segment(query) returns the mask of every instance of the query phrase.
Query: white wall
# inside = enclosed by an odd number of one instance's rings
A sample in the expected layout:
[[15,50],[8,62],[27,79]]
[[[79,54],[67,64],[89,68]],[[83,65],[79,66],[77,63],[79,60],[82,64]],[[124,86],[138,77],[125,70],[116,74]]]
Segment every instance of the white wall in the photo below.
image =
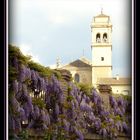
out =
[[[92,48],[92,65],[95,66],[109,66],[107,65],[111,66],[112,64],[112,52],[111,47],[96,47]],[[104,61],[101,61],[101,57],[104,57]]]
[[106,77],[111,78],[112,76],[112,68],[110,67],[93,67],[92,70],[92,82],[93,86],[97,87],[96,86],[97,82],[97,79],[102,77],[103,78],[108,78]]
[[[131,94],[131,86],[129,85],[113,85],[111,86],[112,88],[112,92],[115,94],[125,94],[123,95]],[[128,92],[127,93],[127,91],[128,91]]]

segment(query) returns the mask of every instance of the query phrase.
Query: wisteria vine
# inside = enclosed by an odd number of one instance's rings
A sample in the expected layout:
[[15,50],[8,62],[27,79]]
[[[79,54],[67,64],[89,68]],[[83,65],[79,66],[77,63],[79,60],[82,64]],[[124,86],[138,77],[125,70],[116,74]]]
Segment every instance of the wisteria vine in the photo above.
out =
[[111,95],[109,97],[110,109],[105,108],[102,98],[96,90],[97,89],[92,89],[91,94],[87,95],[76,86],[72,81],[58,80],[54,74],[50,77],[43,77],[36,71],[25,65],[19,63],[16,55],[11,65],[18,71],[17,78],[12,81],[9,85],[9,128],[10,132],[14,135],[14,137],[18,138],[20,132],[25,128],[29,130],[31,129],[39,131],[43,131],[45,135],[44,139],[48,137],[53,140],[61,139],[84,140],[86,133],[95,133],[107,138],[116,138],[119,133],[124,133],[131,136],[131,112],[130,105],[127,100],[122,97],[116,98]]

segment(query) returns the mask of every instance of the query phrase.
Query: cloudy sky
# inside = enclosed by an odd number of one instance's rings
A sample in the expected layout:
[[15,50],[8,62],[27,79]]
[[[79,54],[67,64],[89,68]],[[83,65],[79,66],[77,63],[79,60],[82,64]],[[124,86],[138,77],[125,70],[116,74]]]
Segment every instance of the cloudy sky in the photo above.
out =
[[113,27],[112,38],[113,46],[112,55],[113,75],[119,74],[121,76],[129,76],[131,68],[130,64],[131,56],[131,19],[130,0],[10,0],[9,5],[9,43],[19,46],[23,53],[32,55],[33,60],[42,64],[45,66],[54,65],[56,62],[57,57],[60,57],[62,65],[68,63],[71,61],[83,56],[83,49],[84,51],[84,56],[91,60],[91,31],[90,26],[93,16],[99,15],[103,7],[103,13],[110,16]]

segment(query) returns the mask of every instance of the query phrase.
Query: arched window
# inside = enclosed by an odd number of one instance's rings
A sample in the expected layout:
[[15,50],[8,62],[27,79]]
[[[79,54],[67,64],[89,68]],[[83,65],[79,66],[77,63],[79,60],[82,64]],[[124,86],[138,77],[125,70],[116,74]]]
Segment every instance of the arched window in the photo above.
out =
[[104,33],[103,36],[103,42],[107,42],[107,33]]
[[97,33],[96,36],[96,42],[100,42],[101,41],[100,38],[100,33]]
[[80,83],[78,82],[80,82],[80,78],[79,74],[76,73],[74,78],[76,82]]

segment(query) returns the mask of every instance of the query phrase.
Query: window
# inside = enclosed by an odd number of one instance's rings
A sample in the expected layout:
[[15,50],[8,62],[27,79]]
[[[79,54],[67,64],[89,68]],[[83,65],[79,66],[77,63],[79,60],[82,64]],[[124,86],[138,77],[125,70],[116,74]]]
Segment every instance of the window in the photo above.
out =
[[75,74],[75,78],[74,76],[75,81],[79,83],[80,82],[80,78],[79,74]]
[[96,42],[101,42],[100,37],[100,33],[97,33],[96,38]]
[[101,57],[101,61],[104,61],[104,57]]
[[103,36],[103,42],[107,42],[107,33],[104,33]]

